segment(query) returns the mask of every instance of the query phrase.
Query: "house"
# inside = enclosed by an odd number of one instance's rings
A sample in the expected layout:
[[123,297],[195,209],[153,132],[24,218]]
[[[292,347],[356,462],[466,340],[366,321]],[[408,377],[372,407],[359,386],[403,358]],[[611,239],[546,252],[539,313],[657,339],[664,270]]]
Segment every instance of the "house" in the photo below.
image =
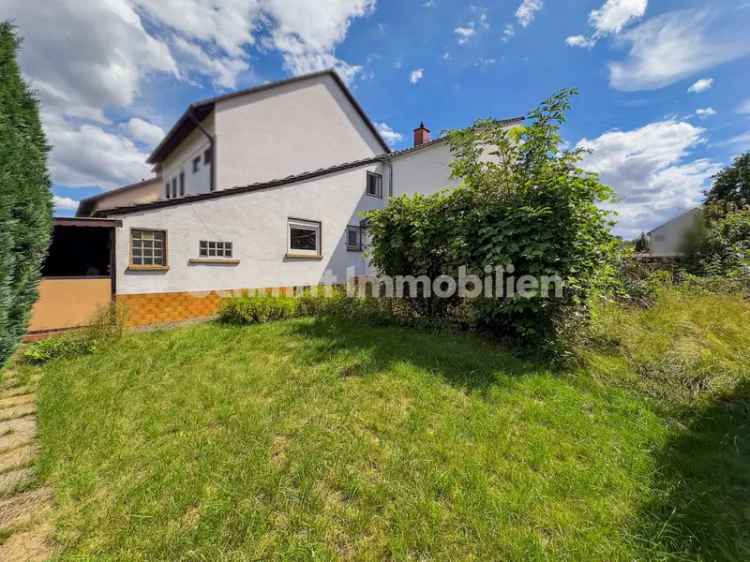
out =
[[[190,105],[149,158],[155,177],[82,201],[75,220],[55,224],[61,241],[65,230],[80,233],[72,241],[104,229],[110,234],[89,251],[101,254],[108,248],[109,262],[104,266],[80,267],[68,276],[85,277],[84,270],[110,277],[110,298],[126,306],[131,325],[150,325],[213,315],[223,294],[250,289],[290,288],[346,281],[347,271],[361,277],[371,272],[363,250],[362,212],[384,207],[392,196],[419,193],[430,194],[456,184],[450,173],[451,150],[443,138],[433,140],[423,123],[414,132],[414,146],[393,153],[336,72],[323,71],[224,95]],[[59,243],[49,262],[65,262],[54,257],[81,253],[80,248]],[[32,323],[32,329],[55,329],[71,322],[62,316],[58,322]],[[44,286],[34,317],[46,307]],[[507,119],[507,126],[517,125],[523,118]],[[59,267],[53,272],[59,276],[67,272]]]
[[702,216],[702,210],[699,208],[695,208],[681,214],[660,226],[647,233],[649,244],[649,256],[657,258],[672,258],[684,255],[684,250],[688,235],[696,228],[698,222]]

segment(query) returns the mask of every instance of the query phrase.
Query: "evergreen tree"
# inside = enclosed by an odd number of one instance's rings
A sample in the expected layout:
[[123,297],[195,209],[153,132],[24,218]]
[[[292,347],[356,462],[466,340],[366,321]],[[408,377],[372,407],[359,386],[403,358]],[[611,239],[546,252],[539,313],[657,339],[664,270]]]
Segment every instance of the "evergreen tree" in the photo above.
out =
[[20,43],[11,24],[0,22],[0,368],[4,365],[27,329],[31,308],[37,297],[37,288],[40,278],[42,265],[47,253],[52,227],[52,199],[46,161],[48,149],[40,120],[37,100],[22,79],[16,56]]

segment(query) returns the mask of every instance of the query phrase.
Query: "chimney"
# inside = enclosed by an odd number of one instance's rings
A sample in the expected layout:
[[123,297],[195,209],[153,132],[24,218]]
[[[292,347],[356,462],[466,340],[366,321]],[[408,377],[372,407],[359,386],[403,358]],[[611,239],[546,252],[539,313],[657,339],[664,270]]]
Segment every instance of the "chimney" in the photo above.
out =
[[430,130],[426,128],[423,122],[421,122],[419,127],[414,130],[414,147],[431,142]]

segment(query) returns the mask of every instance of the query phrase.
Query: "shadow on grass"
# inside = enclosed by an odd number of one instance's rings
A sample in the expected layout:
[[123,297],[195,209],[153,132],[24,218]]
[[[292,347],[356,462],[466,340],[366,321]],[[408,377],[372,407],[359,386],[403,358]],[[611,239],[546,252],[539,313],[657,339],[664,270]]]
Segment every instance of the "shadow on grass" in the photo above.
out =
[[686,425],[675,430],[675,435],[656,455],[660,469],[659,480],[656,484],[659,494],[656,500],[644,506],[640,520],[648,522],[648,527],[639,529],[637,533],[657,555],[673,559],[750,561],[750,381],[740,382],[733,392],[690,414],[683,421]]
[[338,355],[362,356],[360,360],[344,369],[341,376],[362,376],[391,369],[397,363],[407,363],[434,373],[452,385],[466,390],[484,393],[492,386],[509,383],[509,378],[527,375],[537,375],[547,372],[544,365],[516,357],[489,340],[466,334],[433,333],[409,327],[392,327],[364,326],[337,319],[318,318],[309,323],[296,323],[291,325],[292,333],[307,340],[306,349],[301,352],[301,359],[312,364],[326,363]]

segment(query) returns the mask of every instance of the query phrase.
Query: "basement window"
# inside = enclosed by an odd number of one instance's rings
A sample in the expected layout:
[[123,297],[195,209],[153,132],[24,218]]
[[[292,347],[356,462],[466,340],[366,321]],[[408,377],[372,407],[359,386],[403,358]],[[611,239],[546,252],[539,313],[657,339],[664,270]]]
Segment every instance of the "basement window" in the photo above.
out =
[[288,255],[292,257],[320,257],[321,253],[321,223],[316,221],[312,221],[297,219],[289,219],[288,224]]
[[167,238],[166,231],[154,230],[132,229],[131,233],[130,266],[137,268],[165,268],[167,265],[167,259],[166,255],[167,247]]
[[382,187],[382,175],[371,172],[367,172],[367,180],[366,191],[367,195],[378,198],[383,198]]
[[203,241],[199,241],[199,256],[203,258],[209,257],[228,258],[233,258],[233,242]]

